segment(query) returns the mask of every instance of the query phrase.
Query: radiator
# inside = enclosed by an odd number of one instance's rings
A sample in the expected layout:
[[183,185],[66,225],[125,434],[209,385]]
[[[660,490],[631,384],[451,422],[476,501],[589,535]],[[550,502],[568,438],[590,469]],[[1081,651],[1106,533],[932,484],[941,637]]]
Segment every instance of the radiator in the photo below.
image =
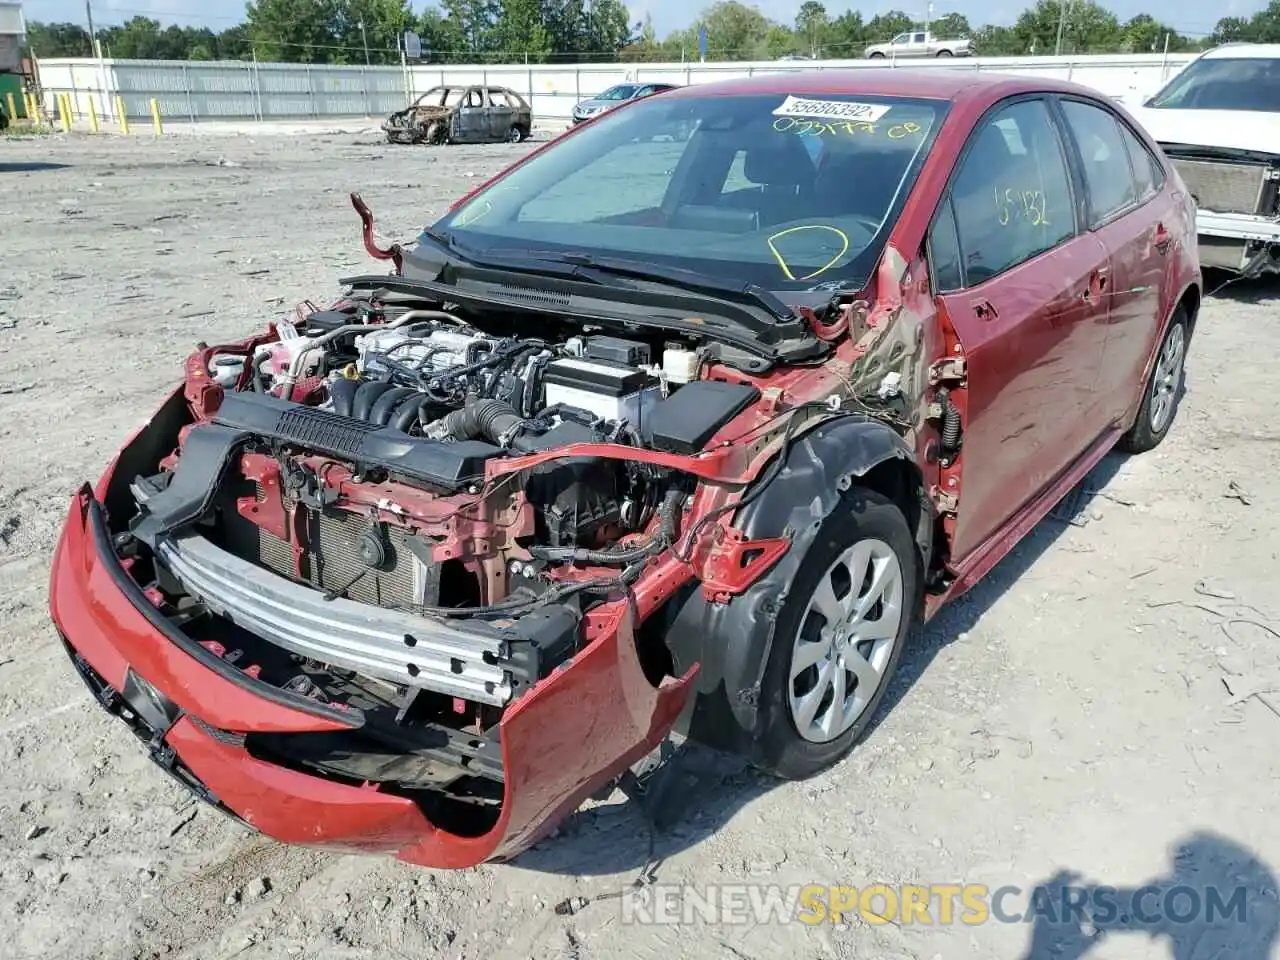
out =
[[1198,160],[1174,159],[1173,163],[1193,196],[1199,209],[1210,212],[1254,215],[1259,214],[1264,190],[1268,180],[1269,166],[1261,164],[1229,163]]
[[[438,603],[438,567],[422,563],[405,544],[406,534],[401,528],[385,527],[383,538],[386,561],[381,570],[370,570],[361,559],[358,544],[362,535],[371,528],[369,520],[357,514],[332,511],[321,513],[300,507],[308,516],[309,550],[303,552],[302,581],[322,590],[338,590],[350,584],[344,595],[352,600],[378,606],[411,607]],[[248,557],[282,575],[296,580],[292,545],[260,527],[255,527],[257,557]],[[260,502],[264,498],[260,488],[257,493]]]

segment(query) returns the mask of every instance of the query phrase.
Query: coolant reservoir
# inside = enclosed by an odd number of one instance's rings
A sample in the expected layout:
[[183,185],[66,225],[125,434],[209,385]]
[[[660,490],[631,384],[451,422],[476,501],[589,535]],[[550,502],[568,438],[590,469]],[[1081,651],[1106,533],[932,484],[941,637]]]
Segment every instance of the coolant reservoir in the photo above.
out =
[[696,378],[698,370],[698,357],[696,352],[679,347],[668,346],[664,349],[662,368],[668,381],[676,383],[689,383]]

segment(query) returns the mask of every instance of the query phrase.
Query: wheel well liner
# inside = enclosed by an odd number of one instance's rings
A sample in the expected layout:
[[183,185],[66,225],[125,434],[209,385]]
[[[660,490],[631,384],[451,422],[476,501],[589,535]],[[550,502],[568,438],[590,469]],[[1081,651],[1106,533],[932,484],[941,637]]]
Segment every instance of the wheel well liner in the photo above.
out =
[[666,638],[676,676],[698,662],[697,704],[687,719],[689,735],[709,745],[749,753],[755,738],[758,695],[771,647],[777,614],[787,597],[787,590],[824,521],[839,507],[845,492],[854,486],[874,489],[900,506],[914,535],[921,572],[928,569],[933,537],[933,514],[912,449],[887,425],[853,414],[824,421],[793,442],[777,475],[736,515],[734,525],[749,539],[786,537],[792,546],[766,575],[728,603],[710,603],[699,589],[673,598],[665,612]]

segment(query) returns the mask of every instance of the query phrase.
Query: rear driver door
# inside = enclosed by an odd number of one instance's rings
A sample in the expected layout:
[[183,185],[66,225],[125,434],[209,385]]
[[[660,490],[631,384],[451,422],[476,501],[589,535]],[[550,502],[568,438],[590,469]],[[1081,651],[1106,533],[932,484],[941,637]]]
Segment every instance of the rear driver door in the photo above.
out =
[[959,463],[961,471],[952,560],[958,567],[1004,530],[1010,519],[1048,485],[1104,431],[1093,388],[1106,336],[1106,305],[1099,286],[1108,268],[1108,251],[1094,235],[1081,228],[1065,142],[1048,102],[1033,97],[1007,103],[988,113],[971,135],[930,233],[930,254],[939,309],[952,322],[967,360],[967,408]]

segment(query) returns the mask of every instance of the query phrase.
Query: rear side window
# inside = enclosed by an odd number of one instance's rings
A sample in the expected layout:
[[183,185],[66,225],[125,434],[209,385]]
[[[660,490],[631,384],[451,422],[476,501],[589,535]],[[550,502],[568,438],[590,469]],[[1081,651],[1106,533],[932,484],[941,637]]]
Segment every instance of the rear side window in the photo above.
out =
[[1133,132],[1125,124],[1120,124],[1120,131],[1128,152],[1138,194],[1139,202],[1144,201],[1155,195],[1164,185],[1164,174],[1159,162]]
[[1068,126],[1079,149],[1089,200],[1090,227],[1097,226],[1136,202],[1140,194],[1130,166],[1129,155],[1121,135],[1120,127],[1109,111],[1076,101],[1064,101],[1062,105]]
[[974,133],[952,184],[951,196],[965,278],[971,286],[1054,247],[1075,234],[1074,211],[1069,174],[1057,130],[1043,100],[1017,102],[990,115]]

